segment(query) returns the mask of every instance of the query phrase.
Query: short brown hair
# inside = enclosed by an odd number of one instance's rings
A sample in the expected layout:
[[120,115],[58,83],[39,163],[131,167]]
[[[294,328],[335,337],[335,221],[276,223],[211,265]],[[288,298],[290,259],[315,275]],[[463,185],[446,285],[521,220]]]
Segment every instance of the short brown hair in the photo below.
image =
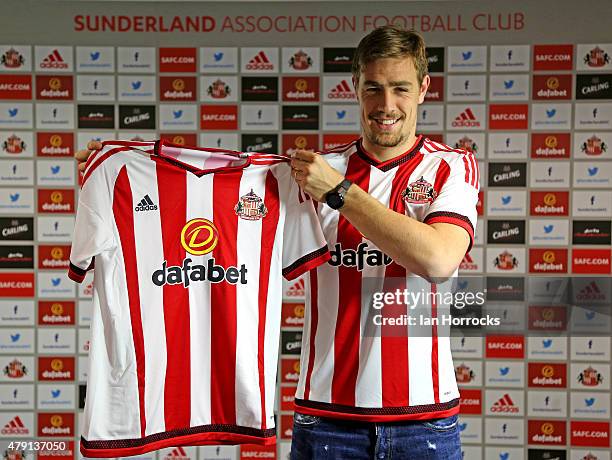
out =
[[384,58],[399,58],[412,57],[416,69],[418,82],[420,85],[427,74],[428,61],[426,54],[425,42],[422,36],[415,31],[406,31],[393,26],[384,26],[375,29],[363,38],[360,42],[357,48],[353,59],[352,68],[352,74],[355,80],[358,82],[360,74],[368,63]]

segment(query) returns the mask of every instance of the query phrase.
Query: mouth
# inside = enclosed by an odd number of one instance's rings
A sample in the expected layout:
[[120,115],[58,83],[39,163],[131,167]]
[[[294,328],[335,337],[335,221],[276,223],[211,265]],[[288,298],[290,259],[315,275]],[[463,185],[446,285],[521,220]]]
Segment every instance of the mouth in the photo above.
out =
[[392,131],[395,127],[399,125],[402,119],[401,117],[391,118],[382,118],[370,117],[370,120],[374,122],[378,129],[382,131]]

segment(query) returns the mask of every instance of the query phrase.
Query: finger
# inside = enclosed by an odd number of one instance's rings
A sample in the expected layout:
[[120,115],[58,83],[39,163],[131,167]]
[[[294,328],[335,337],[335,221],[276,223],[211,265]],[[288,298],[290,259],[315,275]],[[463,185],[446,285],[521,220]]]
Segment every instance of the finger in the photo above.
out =
[[90,150],[80,150],[76,152],[75,152],[74,156],[77,161],[82,162],[86,161],[90,155],[92,151]]
[[97,150],[102,148],[103,147],[102,143],[98,141],[92,140],[87,145],[87,149],[90,150]]
[[86,162],[82,162],[78,164],[78,170],[82,172],[84,172],[86,168]]
[[301,159],[295,158],[291,160],[291,166],[295,169],[302,169],[307,168],[310,163],[310,162]]
[[298,159],[309,163],[313,161],[316,154],[314,151],[310,150],[305,150],[297,149],[294,156],[294,159]]

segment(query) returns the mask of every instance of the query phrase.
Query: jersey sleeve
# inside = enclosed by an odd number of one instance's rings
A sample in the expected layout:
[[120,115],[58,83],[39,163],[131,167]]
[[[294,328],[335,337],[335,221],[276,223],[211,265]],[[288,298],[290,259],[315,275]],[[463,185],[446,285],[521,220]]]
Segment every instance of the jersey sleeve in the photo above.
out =
[[473,245],[477,214],[476,206],[478,201],[479,183],[479,175],[478,164],[472,153],[460,154],[453,160],[449,162],[449,171],[448,176],[431,205],[423,221],[424,223],[431,224],[440,222],[453,224],[462,227],[468,232],[470,239],[468,252]]
[[94,257],[112,248],[116,245],[112,224],[112,185],[108,181],[106,168],[102,166],[88,177],[80,191],[70,256],[68,275],[73,281],[81,283],[85,277],[86,273],[94,267]]
[[330,260],[330,254],[315,208],[315,202],[301,190],[292,179],[288,195],[283,237],[283,267],[282,274],[287,280],[291,280],[312,269]]

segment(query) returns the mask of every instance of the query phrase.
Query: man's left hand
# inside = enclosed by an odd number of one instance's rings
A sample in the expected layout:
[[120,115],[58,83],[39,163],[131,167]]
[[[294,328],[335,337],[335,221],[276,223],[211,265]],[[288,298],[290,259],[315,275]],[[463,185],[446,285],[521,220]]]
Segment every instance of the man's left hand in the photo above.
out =
[[315,200],[321,202],[325,201],[325,195],[344,180],[344,176],[339,172],[330,166],[323,156],[312,151],[306,150],[297,150],[293,156],[291,161],[292,175],[300,187]]

